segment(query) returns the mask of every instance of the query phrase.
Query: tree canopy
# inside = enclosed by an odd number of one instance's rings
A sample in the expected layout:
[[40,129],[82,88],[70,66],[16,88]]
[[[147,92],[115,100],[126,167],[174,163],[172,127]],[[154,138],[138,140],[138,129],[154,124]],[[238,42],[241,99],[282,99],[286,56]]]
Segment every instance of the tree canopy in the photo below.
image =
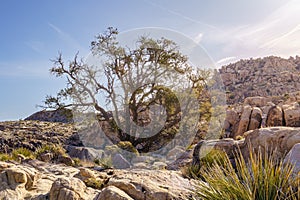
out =
[[[187,56],[182,54],[178,45],[173,41],[166,38],[153,39],[147,36],[141,36],[136,40],[135,49],[120,45],[117,39],[118,33],[117,29],[111,27],[105,32],[95,37],[95,40],[91,42],[91,50],[94,61],[89,63],[75,56],[74,60],[66,64],[63,59],[61,54],[53,61],[54,65],[49,71],[57,77],[65,76],[67,80],[67,86],[58,93],[56,97],[47,96],[45,101],[46,107],[53,108],[71,107],[84,112],[91,112],[91,108],[98,116],[99,121],[109,124],[110,129],[104,133],[110,138],[111,131],[117,133],[119,138],[112,143],[117,143],[121,141],[129,141],[138,151],[143,152],[155,151],[171,141],[182,127],[180,125],[183,121],[186,128],[197,126],[200,115],[198,105],[200,101],[207,102],[207,94],[205,90],[207,86],[207,81],[210,75],[209,71],[202,70],[190,64]],[[206,117],[209,118],[209,105],[202,113],[208,113]]]

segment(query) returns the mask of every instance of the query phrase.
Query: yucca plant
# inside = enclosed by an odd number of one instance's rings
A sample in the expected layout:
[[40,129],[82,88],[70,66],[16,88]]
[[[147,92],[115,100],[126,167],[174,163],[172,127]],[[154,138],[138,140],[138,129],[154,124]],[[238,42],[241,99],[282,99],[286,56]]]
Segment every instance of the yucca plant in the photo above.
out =
[[201,173],[204,181],[200,181],[196,192],[201,199],[212,200],[238,199],[239,200],[266,200],[289,199],[293,200],[300,199],[299,176],[292,178],[292,174],[293,166],[290,164],[283,164],[283,161],[276,159],[274,155],[270,155],[259,152],[255,154],[250,151],[250,156],[248,160],[245,160],[240,152],[236,154],[236,168],[233,168],[228,158],[224,161],[226,165],[220,165],[215,161],[213,165],[201,169]]

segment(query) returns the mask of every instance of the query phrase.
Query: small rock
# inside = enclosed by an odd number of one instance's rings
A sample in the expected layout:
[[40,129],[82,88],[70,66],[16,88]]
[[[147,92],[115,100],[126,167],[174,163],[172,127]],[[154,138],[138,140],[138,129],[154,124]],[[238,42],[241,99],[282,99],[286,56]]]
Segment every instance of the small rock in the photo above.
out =
[[75,163],[71,157],[63,155],[60,155],[58,158],[57,162],[65,164],[68,166],[74,166],[75,164]]
[[132,198],[122,190],[114,186],[109,186],[105,188],[101,191],[101,192],[96,199],[97,200],[106,200],[110,199],[117,200],[133,200],[133,198]]
[[120,154],[115,154],[112,159],[113,166],[118,169],[123,169],[130,168],[131,166],[129,162]]

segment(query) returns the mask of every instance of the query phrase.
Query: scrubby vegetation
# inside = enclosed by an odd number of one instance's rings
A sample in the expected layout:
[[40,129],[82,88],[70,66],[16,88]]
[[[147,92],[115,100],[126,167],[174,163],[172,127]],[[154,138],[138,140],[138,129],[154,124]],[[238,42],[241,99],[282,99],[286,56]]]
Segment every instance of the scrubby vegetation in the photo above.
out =
[[289,164],[283,164],[282,160],[276,160],[274,155],[268,155],[261,153],[255,155],[251,152],[249,160],[245,160],[242,155],[238,153],[235,160],[236,162],[236,168],[233,167],[227,156],[222,165],[216,161],[206,166],[207,167],[202,167],[199,171],[204,181],[199,183],[197,191],[198,196],[202,199],[211,200],[218,200],[237,199],[242,200],[265,199],[288,199],[295,200],[300,198],[300,176],[292,176],[293,165]]
[[187,166],[182,169],[182,172],[185,177],[197,179],[202,177],[201,173],[202,171],[201,169],[205,168],[212,167],[215,163],[221,166],[228,164],[226,162],[226,161],[228,157],[227,157],[226,153],[220,150],[212,149],[214,150],[209,151],[205,156],[200,159],[200,164],[198,165],[193,165],[191,164]]
[[66,155],[66,151],[65,150],[62,146],[53,144],[54,145],[44,145],[37,149],[36,153],[35,153],[38,158],[41,154],[48,153],[52,153],[54,159],[58,158],[59,155]]

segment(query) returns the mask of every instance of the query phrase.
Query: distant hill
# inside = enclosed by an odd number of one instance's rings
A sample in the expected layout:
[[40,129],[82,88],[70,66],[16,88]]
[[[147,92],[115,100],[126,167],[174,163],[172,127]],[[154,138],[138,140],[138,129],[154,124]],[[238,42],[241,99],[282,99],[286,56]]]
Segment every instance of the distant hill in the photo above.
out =
[[300,57],[291,57],[288,59],[272,56],[262,58],[241,60],[235,63],[227,65],[222,67],[219,71],[223,80],[226,91],[227,97],[227,103],[232,104],[243,102],[246,97],[261,96],[265,97],[268,96],[278,96],[298,91],[300,91]]

